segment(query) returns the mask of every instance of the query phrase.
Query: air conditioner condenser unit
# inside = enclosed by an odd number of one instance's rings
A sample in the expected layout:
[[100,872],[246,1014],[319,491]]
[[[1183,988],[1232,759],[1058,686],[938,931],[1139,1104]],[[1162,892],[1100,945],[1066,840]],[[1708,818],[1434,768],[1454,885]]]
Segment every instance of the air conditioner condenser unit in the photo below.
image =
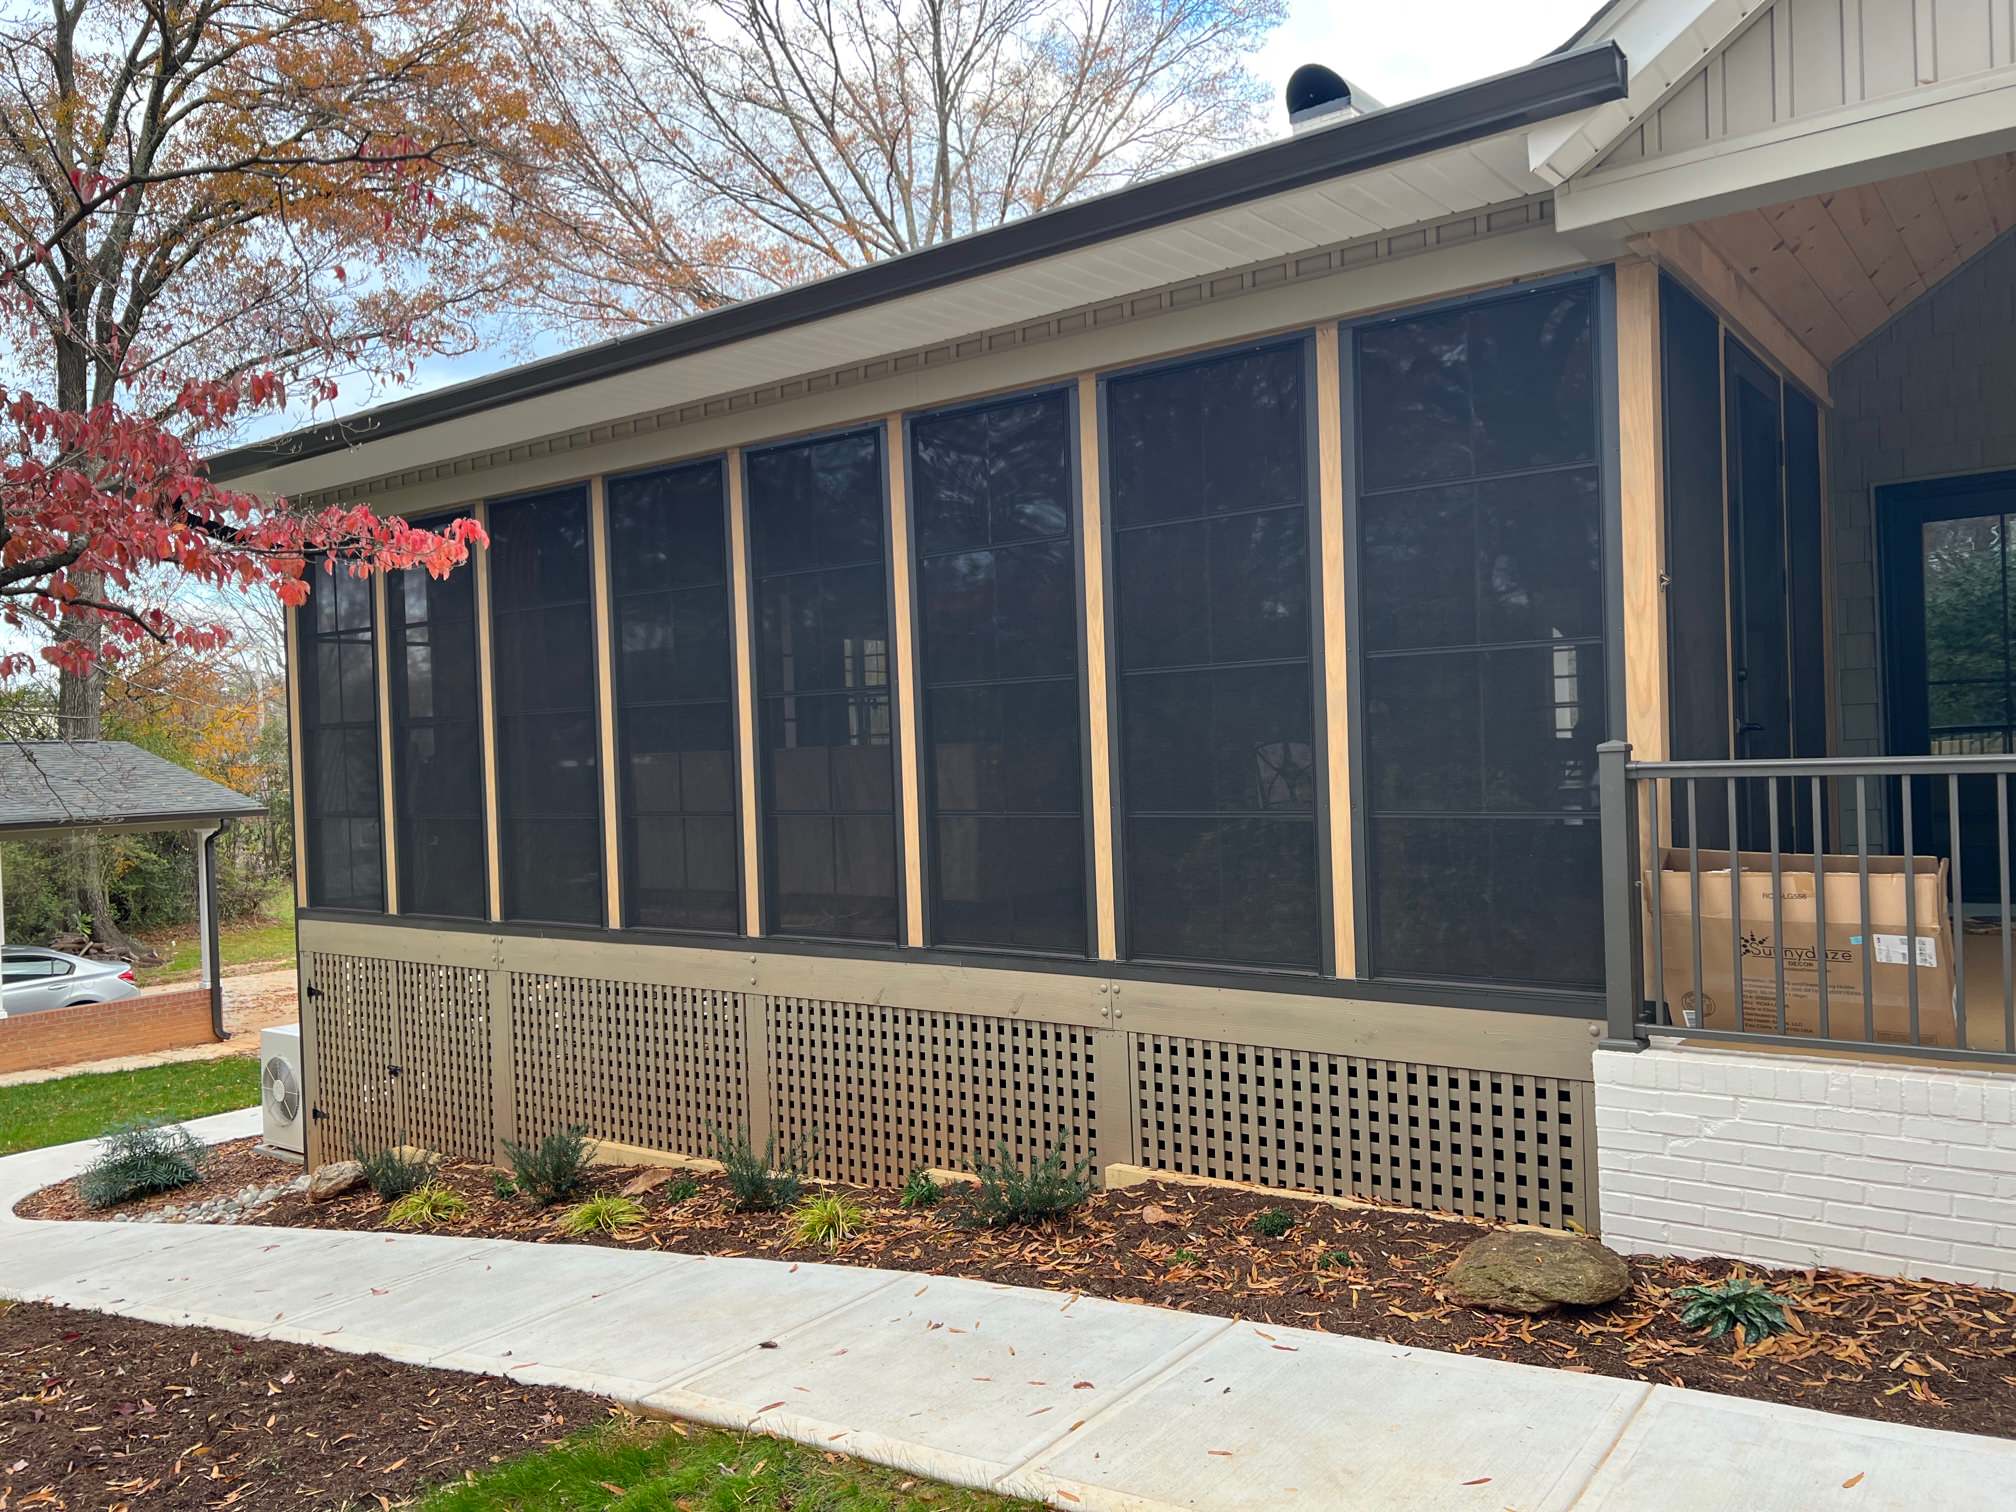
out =
[[297,1024],[261,1030],[260,1049],[264,1147],[270,1152],[305,1161],[306,1112],[303,1085],[300,1032]]

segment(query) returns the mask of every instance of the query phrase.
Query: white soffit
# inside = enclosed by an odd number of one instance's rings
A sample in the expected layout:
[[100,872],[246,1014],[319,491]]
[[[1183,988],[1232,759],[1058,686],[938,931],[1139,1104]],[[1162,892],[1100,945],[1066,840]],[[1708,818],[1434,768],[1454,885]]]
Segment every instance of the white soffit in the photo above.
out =
[[1625,52],[1629,76],[1627,97],[1536,125],[1526,133],[1529,170],[1546,185],[1558,186],[1595,161],[1691,76],[1694,70],[1770,0],[1639,0],[1621,7],[1582,42],[1613,41]]
[[[1515,131],[1095,244],[1072,251],[548,393],[274,467],[233,480],[233,486],[260,493],[313,493],[522,442],[540,439],[929,345],[1281,256],[1388,232],[1544,193],[1548,186],[1527,168],[1525,133]],[[350,420],[362,435],[371,423],[368,411]]]

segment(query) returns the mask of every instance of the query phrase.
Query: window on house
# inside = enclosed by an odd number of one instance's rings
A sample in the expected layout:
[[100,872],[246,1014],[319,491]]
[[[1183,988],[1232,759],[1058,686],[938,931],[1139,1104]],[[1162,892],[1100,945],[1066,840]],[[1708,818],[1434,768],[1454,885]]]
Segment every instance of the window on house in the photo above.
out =
[[910,425],[910,480],[916,540],[932,939],[937,943],[1084,955],[1087,939],[1080,691],[1070,401],[1059,392],[919,418]]
[[747,506],[757,609],[756,651],[766,930],[781,935],[891,941],[897,937],[897,871],[881,429],[877,428],[760,451],[747,457]]
[[311,583],[309,599],[296,618],[299,629],[298,668],[304,791],[301,796],[307,848],[308,900],[311,906],[368,910],[384,908],[382,801],[376,697],[374,595],[371,582],[339,570],[334,575],[317,573]]
[[[475,599],[474,563],[437,579],[418,567],[392,576],[387,583],[390,707],[394,759],[394,817],[401,912],[457,918],[487,917],[487,855]],[[428,529],[442,529],[451,517],[422,522]]]
[[492,504],[489,512],[494,671],[503,904],[505,918],[599,926],[605,913],[590,541],[586,489],[573,487]]
[[1127,951],[1133,957],[1311,969],[1321,962],[1308,505],[1310,433],[1304,343],[1296,342],[1109,381],[1106,394],[1118,687]]
[[734,725],[731,702],[730,613],[723,464],[713,460],[611,481],[607,484],[625,923],[634,927],[730,932],[740,930]]
[[1363,677],[1358,697],[1364,756],[1371,969],[1375,975],[1584,988],[1601,983],[1601,945],[1595,748],[1606,728],[1594,289],[1586,282],[1371,324],[1356,331],[1358,594]]

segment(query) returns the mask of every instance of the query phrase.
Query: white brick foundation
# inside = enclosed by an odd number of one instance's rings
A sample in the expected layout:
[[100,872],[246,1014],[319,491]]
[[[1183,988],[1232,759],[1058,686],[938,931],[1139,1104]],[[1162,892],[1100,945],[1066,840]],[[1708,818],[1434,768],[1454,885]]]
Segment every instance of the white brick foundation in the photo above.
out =
[[1597,1050],[1594,1065],[1603,1240],[1624,1253],[1716,1255],[1796,1268],[1816,1263],[1874,1273],[1951,1280],[2016,1289],[2016,1075],[1658,1045],[1640,1052]]

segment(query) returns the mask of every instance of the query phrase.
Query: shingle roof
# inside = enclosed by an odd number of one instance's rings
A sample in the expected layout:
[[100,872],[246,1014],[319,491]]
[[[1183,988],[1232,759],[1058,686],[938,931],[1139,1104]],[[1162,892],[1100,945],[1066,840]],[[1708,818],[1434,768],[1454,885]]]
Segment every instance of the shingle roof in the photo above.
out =
[[266,812],[262,804],[141,748],[119,741],[0,742],[0,834],[79,827],[170,828],[193,827],[201,821],[258,817]]

